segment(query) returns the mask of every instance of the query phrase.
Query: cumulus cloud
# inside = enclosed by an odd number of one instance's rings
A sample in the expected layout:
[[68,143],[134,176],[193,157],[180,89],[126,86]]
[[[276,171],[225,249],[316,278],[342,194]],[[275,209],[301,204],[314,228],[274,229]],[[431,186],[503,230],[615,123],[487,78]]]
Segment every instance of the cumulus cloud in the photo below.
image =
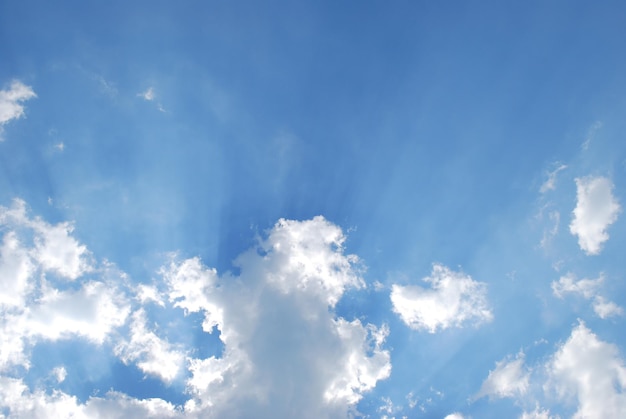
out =
[[344,417],[362,397],[363,393],[373,388],[378,381],[388,377],[391,369],[389,353],[382,346],[388,333],[388,328],[364,324],[359,319],[349,320],[334,315],[334,307],[347,289],[362,287],[358,258],[343,253],[344,236],[341,229],[321,217],[306,221],[280,220],[257,247],[241,255],[236,261],[241,273],[235,278],[227,274],[219,278],[215,271],[202,265],[197,258],[171,264],[161,272],[170,286],[170,299],[178,306],[190,311],[202,311],[205,316],[205,331],[214,325],[221,331],[220,338],[224,344],[223,356],[190,360],[188,388],[195,398],[185,405],[188,412],[202,412],[210,417]]
[[18,119],[24,116],[24,102],[37,96],[36,95],[30,86],[24,85],[21,81],[14,80],[6,90],[0,90],[0,141],[3,141],[3,126],[14,119]]
[[559,281],[553,281],[551,287],[555,296],[562,299],[567,294],[578,294],[588,300],[593,300],[593,308],[595,313],[602,319],[623,314],[623,309],[611,301],[607,301],[599,292],[604,281],[604,276],[602,275],[595,279],[585,279],[577,280],[574,274],[569,273],[560,277]]
[[570,232],[578,237],[579,247],[589,255],[596,255],[600,253],[603,245],[609,238],[607,228],[616,221],[621,210],[620,204],[612,194],[613,184],[608,178],[589,176],[575,179],[577,190],[577,204],[573,212],[573,218],[570,224]]
[[475,281],[468,275],[462,272],[455,272],[440,264],[435,264],[429,277],[424,278],[423,281],[430,284],[431,289],[425,289],[416,285],[403,286],[395,284],[392,286],[391,299],[393,309],[408,326],[417,330],[426,330],[431,333],[451,327],[460,327],[467,323],[477,324],[491,320],[493,316],[487,302],[487,292],[485,283]]
[[496,368],[490,372],[487,378],[483,383],[481,389],[475,398],[486,396],[498,398],[514,397],[523,395],[528,391],[530,374],[524,365],[525,354],[521,352],[513,359],[505,359],[496,363]]
[[623,308],[614,303],[615,302],[605,300],[605,298],[601,296],[597,296],[594,298],[593,307],[594,311],[600,318],[604,319],[609,317],[620,316],[624,314]]
[[550,377],[550,385],[562,399],[574,398],[578,405],[574,418],[585,418],[594,419],[626,417],[626,369],[623,361],[616,346],[601,340],[581,322],[573,330],[569,338],[559,349],[546,367]]

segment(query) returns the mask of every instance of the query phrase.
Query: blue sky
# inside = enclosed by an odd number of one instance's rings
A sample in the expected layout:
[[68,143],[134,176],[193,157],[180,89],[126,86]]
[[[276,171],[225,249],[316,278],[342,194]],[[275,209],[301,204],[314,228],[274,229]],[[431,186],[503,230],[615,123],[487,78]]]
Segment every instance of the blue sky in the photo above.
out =
[[0,322],[0,417],[171,417],[570,418],[626,417],[625,267],[622,252],[626,242],[623,208],[626,192],[626,53],[626,7],[620,2],[385,2],[117,2],[0,2]]

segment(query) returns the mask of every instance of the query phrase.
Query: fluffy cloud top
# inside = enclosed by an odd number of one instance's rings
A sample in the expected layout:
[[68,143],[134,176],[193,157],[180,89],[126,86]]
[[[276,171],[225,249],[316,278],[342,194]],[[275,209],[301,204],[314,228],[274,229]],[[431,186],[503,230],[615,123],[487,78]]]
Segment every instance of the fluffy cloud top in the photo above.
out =
[[3,126],[12,120],[20,118],[24,115],[24,109],[23,102],[35,97],[37,97],[31,87],[25,85],[19,81],[15,80],[11,84],[9,88],[5,90],[0,90],[0,141],[2,141],[2,134]]
[[197,258],[170,264],[162,273],[170,287],[170,298],[177,305],[190,311],[204,311],[206,326],[215,325],[221,332],[220,339],[225,343],[222,358],[190,359],[188,388],[195,398],[186,404],[187,412],[202,412],[210,417],[344,417],[365,392],[373,388],[377,382],[389,376],[391,367],[389,354],[382,346],[388,333],[387,328],[364,324],[359,320],[348,320],[334,315],[333,308],[346,290],[362,286],[357,257],[343,254],[344,236],[339,228],[320,217],[305,221],[280,220],[258,246],[240,256],[236,262],[241,272],[240,276],[218,278],[214,270],[204,267]]
[[579,247],[589,255],[596,255],[600,253],[603,245],[609,238],[607,228],[616,221],[621,208],[617,200],[612,194],[613,184],[607,177],[590,177],[576,178],[577,194],[577,205],[573,212],[573,218],[570,224],[570,232],[578,237]]
[[475,281],[468,275],[461,272],[455,272],[440,264],[435,264],[429,277],[424,278],[423,281],[431,285],[431,289],[425,289],[416,285],[402,286],[394,284],[392,287],[391,298],[393,309],[408,326],[417,330],[426,330],[431,333],[451,327],[460,327],[468,322],[479,323],[491,320],[493,316],[487,302],[486,284]]

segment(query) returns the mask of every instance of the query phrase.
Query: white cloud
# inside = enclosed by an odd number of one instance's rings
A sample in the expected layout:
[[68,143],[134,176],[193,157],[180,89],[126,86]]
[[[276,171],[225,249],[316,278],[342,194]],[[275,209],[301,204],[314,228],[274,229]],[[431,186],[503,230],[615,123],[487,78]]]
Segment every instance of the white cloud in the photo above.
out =
[[550,387],[555,389],[560,398],[566,400],[573,397],[577,402],[577,411],[573,418],[597,419],[626,417],[626,369],[623,361],[616,346],[602,341],[581,322],[573,330],[570,337],[559,349],[546,367],[550,377]]
[[31,262],[36,263],[45,271],[50,271],[68,279],[73,280],[85,273],[92,270],[90,255],[85,246],[72,237],[73,227],[71,223],[64,222],[52,225],[36,217],[32,219],[28,217],[24,200],[15,199],[11,208],[0,206],[0,225],[5,225],[9,230],[5,236],[5,245],[8,236],[9,246],[17,246],[17,238],[21,231],[23,237],[32,241],[28,251]]
[[21,118],[24,114],[24,105],[21,103],[37,96],[36,95],[30,86],[25,85],[15,79],[7,90],[0,90],[0,141],[3,140],[2,134],[3,130],[3,126],[12,120]]
[[451,327],[460,327],[469,322],[477,324],[491,320],[493,316],[488,306],[485,283],[474,281],[470,276],[460,272],[455,272],[440,264],[434,264],[430,277],[422,279],[431,285],[431,289],[425,289],[417,285],[403,286],[394,284],[392,287],[391,298],[393,309],[408,326],[417,330],[427,330],[431,333]]
[[26,315],[25,334],[55,340],[77,336],[81,336],[99,344],[103,343],[113,329],[124,324],[129,312],[129,308],[122,295],[108,285],[101,282],[92,281],[85,283],[79,290],[60,291],[46,287],[42,288],[43,295],[40,299],[38,304],[30,307]]
[[451,414],[450,414],[445,417],[444,419],[464,419],[464,416],[460,413],[456,412]]
[[22,247],[15,232],[9,230],[3,238],[0,250],[0,306],[19,307],[24,304],[24,299],[33,285],[29,283],[29,279],[35,268],[26,249]]
[[540,190],[542,194],[555,189],[556,187],[556,179],[559,172],[567,168],[567,165],[559,164],[557,168],[552,171],[548,173],[548,177],[546,181],[541,185]]
[[524,365],[524,361],[525,357],[522,351],[513,360],[505,359],[496,363],[496,368],[490,372],[487,378],[483,383],[481,388],[476,398],[487,396],[499,398],[523,396],[528,390],[529,384],[530,373]]
[[604,277],[601,275],[595,279],[586,279],[576,280],[576,276],[570,273],[560,277],[559,281],[553,281],[551,285],[554,295],[562,299],[566,293],[580,294],[587,299],[593,298],[596,294],[604,281]]
[[204,311],[207,324],[219,326],[224,347],[223,356],[190,360],[188,389],[195,398],[186,404],[187,412],[210,417],[341,417],[346,415],[361,398],[363,393],[373,388],[378,381],[388,377],[391,369],[389,352],[382,348],[388,331],[385,326],[364,325],[360,320],[348,320],[334,315],[334,307],[347,288],[363,287],[356,256],[344,255],[342,246],[345,239],[340,228],[319,217],[306,221],[280,220],[258,246],[241,255],[236,261],[241,273],[235,277],[228,274],[220,278],[214,270],[204,267],[197,258],[171,264],[161,272],[170,287],[170,297],[177,306],[190,311]]
[[60,366],[54,368],[51,373],[58,383],[60,383],[64,381],[67,376],[67,372],[65,368],[66,367]]
[[613,302],[605,300],[602,296],[596,296],[594,300],[593,307],[594,311],[600,318],[605,319],[609,317],[619,316],[623,315],[624,312],[622,308]]
[[[138,96],[142,97],[144,100],[153,102],[154,101],[155,101],[157,96],[155,91],[153,87],[149,87],[149,88],[145,90],[145,91],[138,94]],[[166,112],[166,110],[165,110],[160,102],[156,102],[157,108],[158,110],[162,112]]]
[[36,218],[31,224],[36,233],[35,240],[34,258],[38,260],[44,269],[54,271],[62,276],[73,280],[92,269],[89,262],[86,246],[79,244],[77,240],[70,236],[73,230],[73,226],[69,223],[65,222],[52,226]]
[[[72,226],[68,222],[51,225],[36,217],[31,219],[27,214],[25,202],[16,199],[10,208],[0,206],[0,227],[3,234],[0,252],[0,302],[2,309],[0,317],[3,332],[0,336],[0,370],[4,370],[13,365],[29,366],[29,360],[24,351],[42,339],[53,340],[82,337],[99,344],[105,341],[115,329],[124,323],[129,310],[125,297],[117,290],[115,285],[102,280],[85,281],[74,287],[59,290],[56,285],[59,279],[75,280],[87,272],[94,272],[90,255],[86,247],[71,236]],[[50,273],[57,274],[47,278]]]
[[536,406],[534,410],[530,412],[523,412],[521,416],[518,418],[523,419],[558,419],[558,416],[553,416],[551,415],[549,410],[545,409],[542,409],[538,406]]
[[216,325],[221,331],[223,311],[219,303],[211,302],[210,295],[217,282],[217,270],[205,268],[198,257],[188,259],[179,264],[172,261],[169,267],[160,269],[160,271],[165,281],[169,286],[169,300],[174,303],[174,307],[178,307],[183,308],[186,312],[198,312],[203,311],[205,316],[205,320],[203,324],[203,331],[210,332]]
[[578,237],[579,247],[589,255],[596,255],[601,252],[603,243],[610,239],[606,229],[616,221],[621,210],[620,205],[612,193],[613,185],[609,179],[604,177],[594,177],[575,178],[577,189],[577,205],[573,212],[573,218],[570,224],[570,232]]
[[152,302],[162,307],[166,306],[158,289],[154,286],[144,284],[140,284],[136,287],[135,292],[136,296],[135,297],[140,303],[142,306],[146,304]]
[[116,345],[115,352],[125,364],[134,361],[139,369],[148,374],[157,376],[166,382],[170,382],[175,379],[184,363],[184,353],[174,349],[170,343],[160,338],[153,332],[148,330],[146,322],[146,314],[144,310],[140,309],[133,313],[130,330],[130,340],[124,340]]
[[137,94],[147,101],[153,101],[155,98],[156,97],[155,92],[153,87],[150,87],[145,91],[144,92]]
[[[626,368],[617,346],[600,340],[581,320],[572,330],[566,342],[559,345],[555,353],[551,355],[546,363],[527,368],[523,367],[523,359],[520,355],[512,361],[501,361],[489,375],[480,391],[479,396],[490,395],[513,398],[516,404],[527,407],[519,418],[527,419],[555,419],[560,417],[540,407],[541,396],[557,410],[575,408],[574,419],[626,418]],[[534,405],[534,410],[529,412],[528,407]]]
[[608,301],[598,293],[604,281],[604,276],[602,275],[595,279],[585,279],[577,280],[573,274],[569,273],[560,278],[559,281],[553,281],[551,285],[554,295],[562,299],[567,293],[578,294],[589,300],[593,299],[593,308],[595,313],[602,319],[623,314],[623,309],[611,301]]
[[93,419],[120,419],[132,417],[161,418],[169,418],[182,417],[182,412],[170,403],[160,399],[147,399],[143,400],[131,398],[121,393],[111,392],[107,393],[105,398],[97,397],[90,397],[84,405],[78,401],[76,397],[57,390],[48,393],[39,389],[33,391],[20,379],[0,376],[0,407],[12,417],[40,419],[58,418]]

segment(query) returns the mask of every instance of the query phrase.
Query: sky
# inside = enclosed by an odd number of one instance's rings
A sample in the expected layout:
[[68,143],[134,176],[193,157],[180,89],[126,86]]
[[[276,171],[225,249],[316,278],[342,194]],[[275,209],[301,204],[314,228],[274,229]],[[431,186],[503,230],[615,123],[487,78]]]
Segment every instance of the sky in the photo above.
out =
[[0,418],[446,418],[626,418],[626,215],[626,4],[616,1],[440,1],[166,1],[102,2],[25,0],[0,2]]

